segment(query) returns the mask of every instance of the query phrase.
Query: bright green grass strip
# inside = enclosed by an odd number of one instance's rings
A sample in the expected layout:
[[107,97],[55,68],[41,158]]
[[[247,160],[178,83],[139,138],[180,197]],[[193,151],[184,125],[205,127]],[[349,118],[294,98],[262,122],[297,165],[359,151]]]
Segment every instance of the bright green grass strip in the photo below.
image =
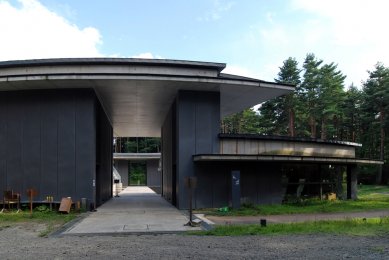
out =
[[67,214],[61,214],[57,212],[54,211],[50,212],[33,212],[32,216],[31,216],[29,211],[22,211],[18,213],[14,212],[10,212],[2,213],[0,215],[0,221],[9,222],[19,222],[34,221],[38,222],[57,221],[62,221],[67,222],[75,218],[77,215],[73,213]]
[[321,221],[297,223],[274,224],[270,224],[266,227],[262,227],[259,225],[236,225],[218,226],[212,230],[208,231],[194,231],[187,234],[194,235],[228,236],[259,235],[280,235],[303,234],[333,234],[346,235],[369,236],[379,235],[389,232],[389,217],[384,218],[373,218],[364,220],[362,219],[353,219],[334,221]]
[[220,212],[216,209],[206,209],[196,211],[199,213],[203,213],[207,215],[226,216],[244,216],[267,215],[297,214],[314,213],[324,213],[347,212],[351,212],[375,210],[389,209],[389,186],[364,185],[359,188],[358,195],[359,199],[354,201],[352,200],[343,200],[330,201],[315,199],[308,199],[298,203],[289,203],[277,205],[262,205],[244,206],[239,209],[233,209],[227,212]]

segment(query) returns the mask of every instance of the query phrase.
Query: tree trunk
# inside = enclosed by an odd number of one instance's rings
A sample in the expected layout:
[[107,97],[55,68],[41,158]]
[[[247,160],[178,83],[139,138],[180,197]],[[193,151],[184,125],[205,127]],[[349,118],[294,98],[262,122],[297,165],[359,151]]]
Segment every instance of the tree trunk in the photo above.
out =
[[[380,109],[380,160],[384,161],[384,145],[385,138],[384,119],[384,109],[382,106]],[[377,184],[381,184],[382,182],[382,173],[383,169],[382,165],[379,165],[377,174],[376,178],[376,182]]]
[[326,124],[326,119],[324,116],[321,123],[321,138],[322,140],[326,140],[327,139]]
[[311,130],[311,138],[316,138],[316,127],[315,120],[313,116],[310,116],[309,122]]
[[289,136],[294,137],[295,135],[295,125],[294,127],[295,119],[295,114],[293,108],[289,108],[288,111],[289,109],[288,113],[289,117]]

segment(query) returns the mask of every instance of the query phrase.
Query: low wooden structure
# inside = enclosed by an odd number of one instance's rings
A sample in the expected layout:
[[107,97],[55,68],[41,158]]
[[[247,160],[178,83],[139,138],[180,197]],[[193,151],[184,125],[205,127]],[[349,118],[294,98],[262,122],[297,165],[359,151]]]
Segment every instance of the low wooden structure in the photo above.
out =
[[20,193],[17,193],[12,190],[5,190],[3,194],[3,207],[1,211],[2,212],[6,211],[5,210],[5,206],[8,205],[8,209],[10,209],[11,208],[11,204],[15,204],[17,205],[17,209],[18,211],[20,210],[20,206],[21,198]]

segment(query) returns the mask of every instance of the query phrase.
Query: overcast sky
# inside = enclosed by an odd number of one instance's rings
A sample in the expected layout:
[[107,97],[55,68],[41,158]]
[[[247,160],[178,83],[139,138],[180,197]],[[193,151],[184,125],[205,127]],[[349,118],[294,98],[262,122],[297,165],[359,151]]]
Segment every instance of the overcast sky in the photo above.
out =
[[307,53],[312,52],[327,63],[335,62],[347,77],[346,85],[353,83],[358,86],[367,78],[367,70],[372,70],[374,65],[379,61],[389,66],[389,35],[388,31],[389,19],[389,1],[383,0],[291,0],[287,1],[249,0],[234,1],[224,0],[109,0],[0,0],[0,60],[70,57],[133,57],[174,59],[208,61],[227,63],[227,72],[272,81],[276,76],[283,61],[289,57],[295,57],[301,64]]

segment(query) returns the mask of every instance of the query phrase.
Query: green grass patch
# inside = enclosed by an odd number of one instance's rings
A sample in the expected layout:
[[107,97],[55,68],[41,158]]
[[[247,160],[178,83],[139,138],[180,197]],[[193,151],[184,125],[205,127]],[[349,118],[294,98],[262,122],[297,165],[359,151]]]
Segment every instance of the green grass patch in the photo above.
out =
[[358,200],[339,200],[331,201],[315,199],[308,199],[276,205],[244,205],[239,209],[231,209],[226,212],[222,212],[217,209],[209,209],[197,210],[196,212],[208,215],[223,216],[245,216],[268,215],[297,214],[322,213],[349,212],[389,209],[389,186],[364,185],[359,188],[358,195]]
[[58,228],[62,226],[66,223],[76,218],[79,214],[71,212],[70,214],[62,214],[55,211],[34,211],[31,216],[30,211],[21,211],[17,213],[15,210],[11,212],[0,213],[0,229],[21,225],[28,223],[44,224],[46,227],[46,229],[40,232],[38,236],[46,236],[53,231]]
[[262,227],[259,225],[235,225],[217,226],[213,229],[208,231],[193,231],[187,233],[193,235],[225,236],[265,235],[281,235],[304,234],[330,234],[345,235],[368,236],[372,236],[386,234],[389,232],[389,217],[383,218],[357,219],[351,219],[335,221],[320,221],[296,223],[270,224],[266,227]]

